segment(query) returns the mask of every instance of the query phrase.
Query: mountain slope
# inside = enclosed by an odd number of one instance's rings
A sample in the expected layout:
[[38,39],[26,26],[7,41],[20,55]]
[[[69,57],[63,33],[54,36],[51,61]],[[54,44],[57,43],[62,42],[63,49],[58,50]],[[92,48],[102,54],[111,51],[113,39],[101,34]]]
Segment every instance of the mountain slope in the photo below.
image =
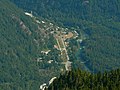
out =
[[[81,44],[79,45],[85,46],[84,50],[77,50],[76,47],[77,46],[75,42],[71,43],[71,46],[75,46],[75,48],[73,48],[74,52],[72,53],[71,58],[74,62],[84,62],[84,64],[83,65],[87,67],[91,72],[105,71],[113,69],[119,68],[120,64],[120,49],[119,51],[120,43],[120,1],[118,0],[71,0],[63,1],[65,0],[35,0],[31,1],[27,0],[10,0],[12,1],[19,7],[24,9],[26,11],[33,11],[34,15],[35,14],[37,13],[38,15],[49,19],[55,21],[55,22],[64,26],[73,27],[77,27],[78,30],[77,31],[79,34],[81,31],[83,32],[87,35],[87,39]],[[82,66],[76,63],[79,66],[77,67],[81,67]]]
[[[63,73],[65,68],[68,69],[67,65],[72,62],[73,67],[80,68],[93,72],[104,71],[119,68],[120,66],[120,32],[119,27],[120,29],[119,14],[119,1],[116,0],[109,3],[106,0],[106,4],[110,5],[113,4],[114,8],[114,13],[110,12],[112,8],[105,7],[103,3],[102,9],[107,8],[107,10],[103,12],[97,12],[97,11],[93,14],[94,10],[90,12],[91,11],[84,12],[89,8],[88,2],[89,1],[85,2],[86,9],[81,7],[75,8],[74,7],[78,1],[77,0],[73,3],[72,1],[65,1],[60,0],[59,2],[47,0],[47,1],[43,0],[34,2],[35,1],[22,1],[16,0],[18,6],[22,7],[28,12],[24,12],[13,4],[7,0],[0,0],[0,90],[14,90],[12,89],[19,90],[38,90],[40,85],[44,83],[48,83],[51,78],[57,76],[62,71]],[[51,22],[51,21],[46,19],[40,18],[42,16],[52,20],[53,21],[58,24],[62,24],[66,26],[70,26],[69,28],[65,28],[59,27]],[[82,9],[82,13],[76,13],[80,10],[78,8]],[[94,2],[90,2],[91,4],[95,4],[95,0]],[[70,62],[65,61],[69,58]],[[66,5],[70,8],[61,8],[66,7]],[[81,0],[80,4],[84,4]],[[28,13],[32,10],[34,12]],[[38,16],[38,17],[32,16],[34,15]],[[100,2],[96,2],[97,3],[100,4]],[[70,27],[72,26],[77,28]],[[44,5],[48,5],[47,7]],[[99,5],[96,6],[99,7]],[[33,3],[38,3],[36,4]]]
[[[33,62],[33,60],[37,55],[37,48],[34,42],[33,41],[33,36],[31,35],[34,29],[35,30],[37,28],[33,23],[32,25],[32,20],[24,15],[22,11],[17,8],[12,4],[6,0],[0,0],[0,12],[1,10],[0,17],[0,42],[1,40],[0,45],[0,89],[3,90],[9,90],[16,89],[16,90],[20,89],[24,90],[28,88],[38,88],[40,83],[39,82],[40,79],[39,74],[37,71],[37,68],[35,62]],[[21,23],[24,23],[24,25],[21,25]],[[34,28],[31,27],[33,24]],[[27,86],[31,85],[30,86],[30,87]]]
[[[49,29],[54,30],[57,26],[50,27],[50,22],[46,20],[38,18],[33,16],[29,13],[25,13],[13,4],[7,0],[0,0],[0,48],[0,90],[39,90],[39,86],[44,83],[48,83],[49,80],[54,76],[58,75],[63,65],[54,63],[58,61],[61,60],[58,56],[59,52],[55,49],[53,47],[55,43],[55,40],[49,30]],[[50,49],[51,52],[47,54],[44,54]],[[53,64],[48,62],[52,62],[48,60],[54,60]]]
[[[98,23],[101,22],[102,19],[113,19],[115,18],[120,20],[119,16],[120,14],[120,1],[118,0],[105,0],[107,1],[101,0],[83,0],[66,0],[68,1],[60,0],[45,0],[47,1],[41,0],[35,0],[31,1],[27,0],[10,0],[16,3],[17,5],[25,10],[33,11],[37,13],[39,15],[47,18],[52,19],[58,22],[61,22],[66,25],[78,24],[74,21],[83,19],[90,20],[91,20]],[[73,20],[72,22],[70,21]]]

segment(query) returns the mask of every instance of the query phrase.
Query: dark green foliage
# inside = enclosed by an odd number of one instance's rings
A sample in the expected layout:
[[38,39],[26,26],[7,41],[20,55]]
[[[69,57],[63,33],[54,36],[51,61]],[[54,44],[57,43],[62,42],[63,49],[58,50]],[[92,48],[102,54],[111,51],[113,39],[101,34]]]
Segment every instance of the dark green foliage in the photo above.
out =
[[48,90],[119,90],[120,88],[120,69],[116,69],[118,70],[111,71],[106,73],[106,72],[104,73],[92,74],[85,72],[84,72],[80,70],[74,70],[70,72],[66,72],[64,75],[60,75],[60,76],[58,79],[54,80],[54,81],[48,88]]

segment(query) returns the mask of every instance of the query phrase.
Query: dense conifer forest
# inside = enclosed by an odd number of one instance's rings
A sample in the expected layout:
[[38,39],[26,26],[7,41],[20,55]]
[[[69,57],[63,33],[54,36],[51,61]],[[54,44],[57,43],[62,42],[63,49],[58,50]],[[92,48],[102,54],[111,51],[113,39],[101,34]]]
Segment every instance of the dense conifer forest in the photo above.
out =
[[70,72],[66,72],[65,74],[60,75],[60,77],[54,80],[54,82],[45,90],[120,90],[120,69],[116,69],[118,70],[114,70],[109,72],[101,73],[93,74],[79,70],[74,70]]

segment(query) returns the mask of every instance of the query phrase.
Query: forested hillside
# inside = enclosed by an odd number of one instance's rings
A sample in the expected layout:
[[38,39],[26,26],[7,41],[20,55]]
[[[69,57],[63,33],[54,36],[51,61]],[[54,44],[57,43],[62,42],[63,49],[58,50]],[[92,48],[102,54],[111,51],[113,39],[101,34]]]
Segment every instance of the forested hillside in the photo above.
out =
[[[87,38],[82,44],[86,47],[84,49],[77,52],[74,52],[71,56],[74,62],[77,58],[80,61],[85,62],[84,65],[92,72],[104,71],[119,68],[120,66],[120,19],[120,0],[74,0],[31,0],[10,0],[12,1],[19,7],[24,9],[26,11],[34,11],[32,12],[36,15],[38,15],[56,22],[57,24],[69,27],[77,27],[79,33],[82,31],[86,34]],[[70,44],[76,46],[76,43],[72,43]],[[78,67],[81,67],[81,65],[78,65]],[[77,55],[74,54],[78,53],[77,54]]]
[[52,19],[58,22],[61,22],[66,25],[66,24],[69,25],[77,24],[77,20],[79,24],[79,22],[81,19],[84,20],[88,20],[93,21],[98,23],[102,22],[103,19],[109,19],[120,20],[120,1],[118,0],[73,0],[65,0],[67,1],[61,0],[31,0],[33,1],[27,0],[10,0],[16,3],[17,5],[25,10],[33,11],[37,13],[39,15],[46,18]]
[[100,73],[96,74],[91,74],[87,72],[84,72],[80,70],[74,70],[71,72],[67,72],[63,75],[60,75],[60,77],[54,80],[54,82],[45,90],[120,90],[120,70],[118,69],[113,71],[102,73],[104,74]]
[[37,26],[36,25],[32,23],[32,21],[29,17],[25,16],[23,12],[18,8],[15,8],[17,7],[6,0],[0,0],[0,90],[24,90],[30,88],[32,89],[39,88],[40,82],[39,80],[41,80],[38,71],[38,66],[37,68],[36,63],[34,60],[37,56],[37,48],[33,40],[34,38],[33,33],[37,28]]
[[[0,0],[0,90],[39,90],[39,86],[44,83],[48,83],[50,79],[54,76],[59,75],[60,69],[60,67],[64,66],[60,64],[56,64],[56,62],[61,61],[58,55],[59,52],[55,49],[53,47],[56,42],[52,35],[50,30],[54,30],[55,28],[59,26],[52,25],[54,26],[50,26],[50,22],[47,20],[40,18],[35,17],[29,13],[25,13],[13,4],[7,0]],[[50,53],[47,52],[49,51]]]

